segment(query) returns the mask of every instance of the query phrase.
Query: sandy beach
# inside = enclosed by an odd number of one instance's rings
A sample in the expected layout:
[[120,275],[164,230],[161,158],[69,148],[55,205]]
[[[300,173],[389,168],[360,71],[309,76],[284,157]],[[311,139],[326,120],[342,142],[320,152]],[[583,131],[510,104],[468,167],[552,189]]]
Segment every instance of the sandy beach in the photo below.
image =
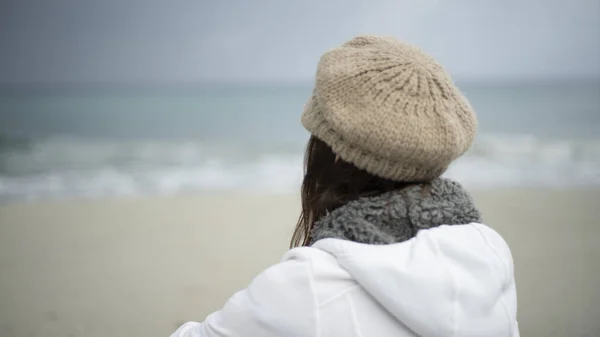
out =
[[[225,193],[209,195],[131,199],[61,201],[0,204],[0,337],[126,336],[131,337],[167,336],[181,323],[188,320],[203,320],[207,314],[220,308],[228,297],[245,286],[262,269],[277,262],[285,251],[299,211],[299,201],[297,196],[259,195]],[[511,246],[515,262],[519,302],[519,320],[522,336],[559,337],[600,336],[600,244],[600,190],[497,189],[473,192],[488,224],[500,232]]]

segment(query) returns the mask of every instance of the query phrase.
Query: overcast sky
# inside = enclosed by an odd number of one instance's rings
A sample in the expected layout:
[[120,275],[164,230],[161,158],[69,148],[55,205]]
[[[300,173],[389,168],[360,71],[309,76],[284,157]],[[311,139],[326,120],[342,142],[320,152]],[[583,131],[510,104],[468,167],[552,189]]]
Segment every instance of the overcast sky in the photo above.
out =
[[326,50],[340,44],[355,35],[368,33],[390,35],[418,45],[437,58],[456,78],[471,80],[483,79],[600,77],[600,0],[291,0],[0,0],[0,82],[102,82],[155,83],[223,81],[295,82],[311,80],[320,55]]

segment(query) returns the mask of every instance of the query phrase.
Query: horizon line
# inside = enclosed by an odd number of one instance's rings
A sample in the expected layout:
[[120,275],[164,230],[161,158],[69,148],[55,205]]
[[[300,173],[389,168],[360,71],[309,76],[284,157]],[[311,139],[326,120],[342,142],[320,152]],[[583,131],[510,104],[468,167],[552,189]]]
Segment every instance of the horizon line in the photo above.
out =
[[[19,87],[26,88],[58,87],[65,88],[88,87],[139,88],[173,88],[214,87],[272,87],[276,86],[291,87],[298,87],[313,86],[314,80],[273,81],[255,80],[257,81],[243,80],[223,80],[175,81],[4,81],[0,80],[0,88],[4,87],[15,88]],[[458,78],[453,81],[459,85],[469,85],[473,84],[482,85],[525,84],[551,84],[600,82],[600,76],[590,76],[588,77],[552,77],[518,78]]]

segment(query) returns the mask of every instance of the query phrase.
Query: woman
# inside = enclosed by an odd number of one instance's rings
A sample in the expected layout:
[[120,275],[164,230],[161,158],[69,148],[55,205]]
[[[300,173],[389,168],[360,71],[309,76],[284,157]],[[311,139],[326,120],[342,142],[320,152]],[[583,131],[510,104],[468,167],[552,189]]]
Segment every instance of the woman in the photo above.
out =
[[221,310],[207,317],[203,323],[187,322],[172,336],[189,337],[293,337],[297,336],[342,337],[348,336],[379,337],[419,336],[424,337],[495,337],[519,335],[516,317],[516,294],[511,253],[506,243],[495,231],[481,223],[481,216],[468,193],[457,183],[440,177],[450,164],[470,147],[476,132],[476,115],[441,66],[417,48],[390,38],[360,36],[324,54],[319,63],[314,93],[303,112],[302,123],[312,135],[307,148],[302,193],[302,214],[292,239],[292,248],[279,263],[257,276],[248,288],[235,294]]

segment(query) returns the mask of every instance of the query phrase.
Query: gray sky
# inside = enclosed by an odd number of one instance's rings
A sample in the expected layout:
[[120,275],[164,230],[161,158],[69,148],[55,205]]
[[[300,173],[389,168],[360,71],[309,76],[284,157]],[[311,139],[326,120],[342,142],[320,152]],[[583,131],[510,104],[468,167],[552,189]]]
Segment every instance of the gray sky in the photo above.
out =
[[253,81],[309,81],[313,76],[318,58],[324,51],[341,43],[355,35],[365,33],[391,35],[420,46],[439,60],[456,78],[471,80],[533,78],[600,77],[600,0],[301,0],[213,0],[0,0],[0,82],[120,82],[135,83],[158,82]]

